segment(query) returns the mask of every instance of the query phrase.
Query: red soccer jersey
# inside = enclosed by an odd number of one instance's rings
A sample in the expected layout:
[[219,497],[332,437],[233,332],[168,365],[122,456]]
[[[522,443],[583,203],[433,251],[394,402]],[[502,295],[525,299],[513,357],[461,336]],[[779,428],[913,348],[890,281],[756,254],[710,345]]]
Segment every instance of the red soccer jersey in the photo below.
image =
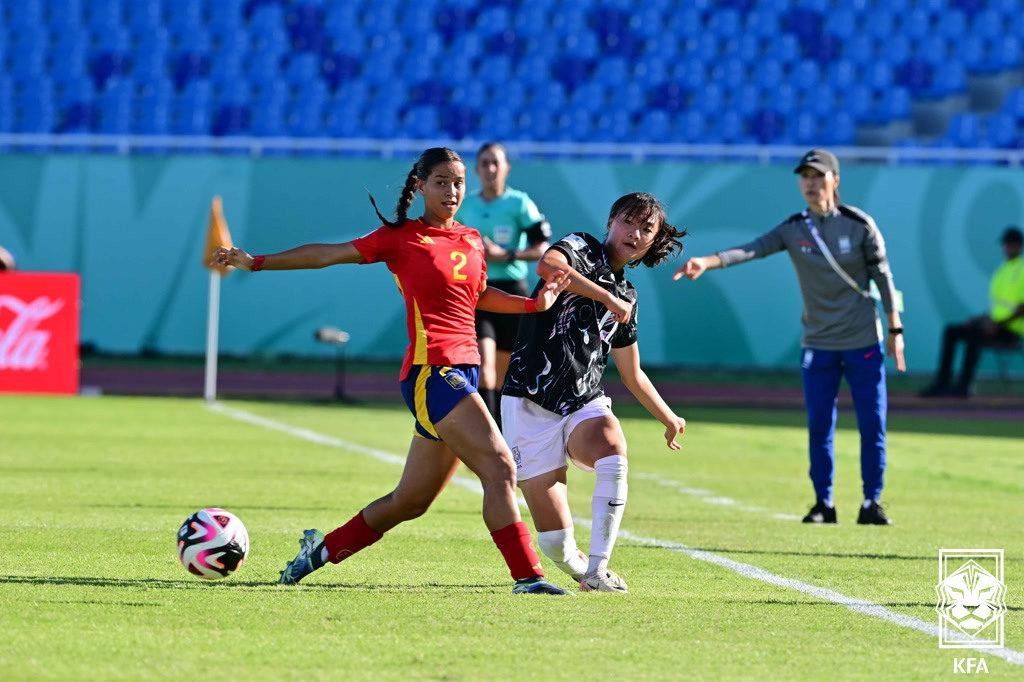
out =
[[361,255],[363,263],[384,262],[395,277],[406,306],[407,329],[410,341],[403,362],[400,379],[405,380],[412,365],[433,365],[480,364],[475,327],[475,310],[480,293],[486,288],[486,260],[480,235],[475,229],[456,223],[449,229],[434,227],[417,220],[408,220],[397,228],[384,226],[352,242]]

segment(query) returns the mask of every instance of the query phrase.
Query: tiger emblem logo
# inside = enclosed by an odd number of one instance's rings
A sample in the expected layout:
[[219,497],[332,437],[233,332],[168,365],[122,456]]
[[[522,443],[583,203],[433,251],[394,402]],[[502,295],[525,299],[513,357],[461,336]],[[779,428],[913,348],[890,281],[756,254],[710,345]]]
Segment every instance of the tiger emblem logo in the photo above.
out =
[[969,559],[957,569],[941,580],[936,587],[937,597],[937,610],[945,632],[951,626],[968,638],[972,644],[977,644],[979,640],[988,641],[994,638],[986,636],[986,632],[993,624],[1001,622],[1006,610],[1006,587],[1002,581],[973,559]]

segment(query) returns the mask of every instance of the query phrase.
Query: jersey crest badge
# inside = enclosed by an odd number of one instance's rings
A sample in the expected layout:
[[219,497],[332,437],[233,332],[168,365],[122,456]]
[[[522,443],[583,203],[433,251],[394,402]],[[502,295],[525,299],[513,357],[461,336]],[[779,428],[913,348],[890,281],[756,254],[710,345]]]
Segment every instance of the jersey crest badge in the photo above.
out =
[[440,370],[441,375],[447,383],[451,386],[453,390],[462,390],[468,383],[465,377],[459,372],[454,372],[449,366]]

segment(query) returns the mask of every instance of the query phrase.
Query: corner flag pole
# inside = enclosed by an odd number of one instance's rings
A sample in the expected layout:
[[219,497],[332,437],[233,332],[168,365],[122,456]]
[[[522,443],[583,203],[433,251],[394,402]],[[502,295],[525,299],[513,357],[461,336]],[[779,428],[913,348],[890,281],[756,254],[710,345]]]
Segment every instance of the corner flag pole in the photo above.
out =
[[217,372],[219,341],[220,296],[221,278],[230,272],[230,268],[211,265],[212,256],[215,250],[221,247],[232,248],[231,236],[224,216],[221,197],[215,196],[211,203],[208,228],[202,264],[210,270],[207,326],[204,389],[203,393],[205,401],[215,401],[217,392]]
[[210,273],[208,304],[207,336],[205,366],[204,397],[207,402],[216,400],[218,353],[219,315],[220,291],[220,283],[221,275],[212,269]]

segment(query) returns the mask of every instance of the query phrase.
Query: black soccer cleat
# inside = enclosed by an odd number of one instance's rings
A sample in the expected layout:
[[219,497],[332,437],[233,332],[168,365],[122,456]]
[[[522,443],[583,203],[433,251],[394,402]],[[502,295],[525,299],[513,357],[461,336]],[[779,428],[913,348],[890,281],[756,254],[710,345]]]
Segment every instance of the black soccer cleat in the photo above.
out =
[[803,523],[814,524],[837,524],[837,519],[835,507],[826,506],[823,501],[818,501],[809,511],[802,520]]
[[868,507],[861,507],[858,517],[857,523],[863,525],[891,525],[892,521],[887,516],[882,506],[873,500]]
[[560,595],[567,595],[566,591],[548,582],[541,577],[532,577],[532,578],[517,580],[512,591],[513,594],[537,594]]

